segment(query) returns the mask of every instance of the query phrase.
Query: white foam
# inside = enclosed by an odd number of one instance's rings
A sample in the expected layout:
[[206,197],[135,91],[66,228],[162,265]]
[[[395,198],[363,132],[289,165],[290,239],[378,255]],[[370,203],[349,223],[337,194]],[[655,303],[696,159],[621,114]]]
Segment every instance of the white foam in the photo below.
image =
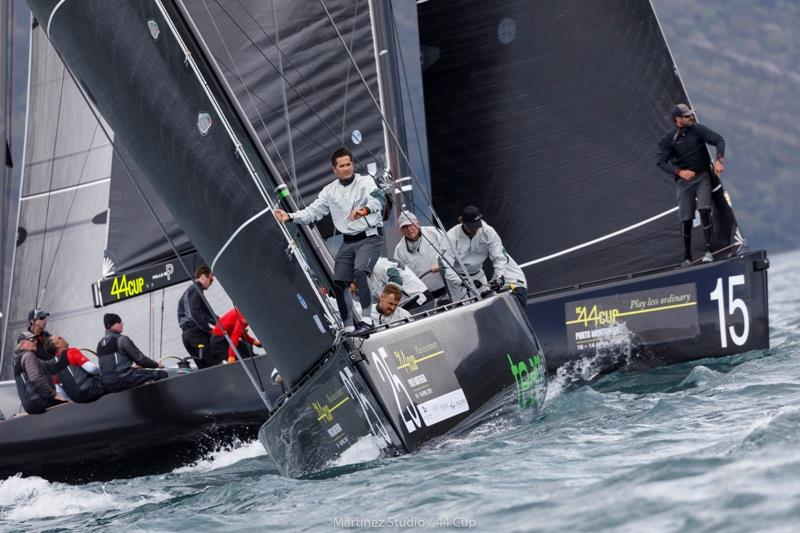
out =
[[39,477],[22,477],[18,474],[0,482],[0,501],[1,517],[8,520],[19,521],[52,517],[61,517],[84,513],[94,513],[112,510],[120,510],[133,508],[143,504],[152,503],[166,499],[169,495],[162,493],[149,493],[144,497],[134,499],[120,498],[105,491],[104,486],[96,485],[91,488],[80,487],[59,483],[51,483]]
[[383,440],[371,435],[359,438],[355,443],[345,450],[342,453],[337,459],[333,461],[332,467],[338,467],[372,461],[376,460],[382,456],[382,451],[385,444]]
[[243,444],[239,443],[228,449],[224,449],[214,453],[207,459],[202,460],[193,465],[179,468],[174,471],[175,473],[206,472],[226,467],[243,460],[266,455],[266,451],[258,440],[254,440]]

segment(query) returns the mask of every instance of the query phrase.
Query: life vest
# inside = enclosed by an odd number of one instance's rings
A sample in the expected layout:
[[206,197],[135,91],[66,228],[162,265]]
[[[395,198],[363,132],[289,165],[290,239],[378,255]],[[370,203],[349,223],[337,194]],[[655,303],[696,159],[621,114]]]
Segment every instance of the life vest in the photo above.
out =
[[98,344],[96,351],[98,358],[101,375],[104,382],[109,378],[118,376],[128,371],[132,366],[133,362],[125,355],[118,351],[118,344],[119,334],[110,334],[103,337]]
[[13,362],[13,372],[18,394],[22,404],[26,412],[39,411],[38,406],[44,402],[45,400],[34,388],[26,372],[22,363],[22,358],[25,353],[29,353],[34,354],[31,352],[22,352],[14,355]]
[[80,402],[89,401],[87,397],[91,394],[96,386],[95,381],[95,376],[78,366],[69,365],[58,374],[63,388],[66,393],[73,401]]

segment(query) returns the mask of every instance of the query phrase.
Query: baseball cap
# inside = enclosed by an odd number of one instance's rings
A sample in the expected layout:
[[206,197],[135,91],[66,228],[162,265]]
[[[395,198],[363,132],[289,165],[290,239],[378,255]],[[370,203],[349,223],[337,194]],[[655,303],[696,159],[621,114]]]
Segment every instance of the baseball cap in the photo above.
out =
[[44,319],[51,314],[39,308],[35,308],[28,313],[28,321],[32,321],[36,319]]
[[679,103],[681,104],[676,105],[672,112],[672,116],[675,117],[681,116],[682,117],[690,117],[694,115],[693,110],[687,105],[683,103]]
[[403,211],[398,217],[398,227],[402,228],[403,226],[410,225],[414,224],[414,225],[418,224],[418,220],[416,216],[412,212],[408,211]]
[[26,331],[19,333],[17,337],[17,343],[18,343],[24,340],[36,340],[37,336],[30,332]]
[[478,228],[482,226],[482,216],[480,212],[476,206],[470,205],[464,208],[461,215],[461,221],[463,225],[472,228]]

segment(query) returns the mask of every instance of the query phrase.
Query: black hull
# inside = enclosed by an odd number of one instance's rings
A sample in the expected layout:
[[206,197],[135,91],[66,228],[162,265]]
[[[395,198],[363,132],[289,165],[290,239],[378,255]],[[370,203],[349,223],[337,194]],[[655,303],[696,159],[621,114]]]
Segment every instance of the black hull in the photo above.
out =
[[[707,264],[623,278],[560,291],[530,299],[526,311],[545,352],[550,374],[567,371],[575,378],[590,379],[614,370],[637,370],[713,357],[719,357],[769,347],[769,322],[767,284],[768,262],[765,251],[757,251]],[[608,327],[613,313],[623,328]]]
[[429,441],[475,421],[508,391],[516,387],[515,399],[521,409],[537,412],[546,394],[546,377],[544,357],[524,316],[511,296],[502,295],[374,334],[349,356],[342,350],[326,361],[321,369],[277,410],[260,430],[259,437],[283,475],[299,477],[358,461],[414,451]]
[[[53,481],[82,482],[105,480],[166,472],[197,460],[207,453],[234,440],[253,438],[269,414],[239,363],[199,370],[103,397],[90,404],[65,404],[40,415],[18,416],[0,423],[0,479],[20,472],[24,475],[37,475]],[[272,366],[265,355],[246,361],[250,368],[256,369],[270,396],[277,397],[280,391],[268,383]]]

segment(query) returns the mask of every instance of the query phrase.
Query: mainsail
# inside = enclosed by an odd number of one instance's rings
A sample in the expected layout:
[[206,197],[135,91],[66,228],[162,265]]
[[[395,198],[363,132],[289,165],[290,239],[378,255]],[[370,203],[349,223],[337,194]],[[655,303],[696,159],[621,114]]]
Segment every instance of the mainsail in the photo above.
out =
[[[670,109],[687,98],[649,0],[631,0],[535,2],[526,0],[495,2],[444,0],[419,4],[420,36],[423,54],[423,74],[434,203],[442,218],[454,222],[464,205],[475,204],[502,236],[507,250],[525,269],[531,293],[543,291],[675,264],[682,255],[673,181],[656,168],[656,142],[671,128]],[[717,249],[733,243],[736,226],[729,206],[717,200],[715,213]],[[694,242],[703,245],[698,234]]]

